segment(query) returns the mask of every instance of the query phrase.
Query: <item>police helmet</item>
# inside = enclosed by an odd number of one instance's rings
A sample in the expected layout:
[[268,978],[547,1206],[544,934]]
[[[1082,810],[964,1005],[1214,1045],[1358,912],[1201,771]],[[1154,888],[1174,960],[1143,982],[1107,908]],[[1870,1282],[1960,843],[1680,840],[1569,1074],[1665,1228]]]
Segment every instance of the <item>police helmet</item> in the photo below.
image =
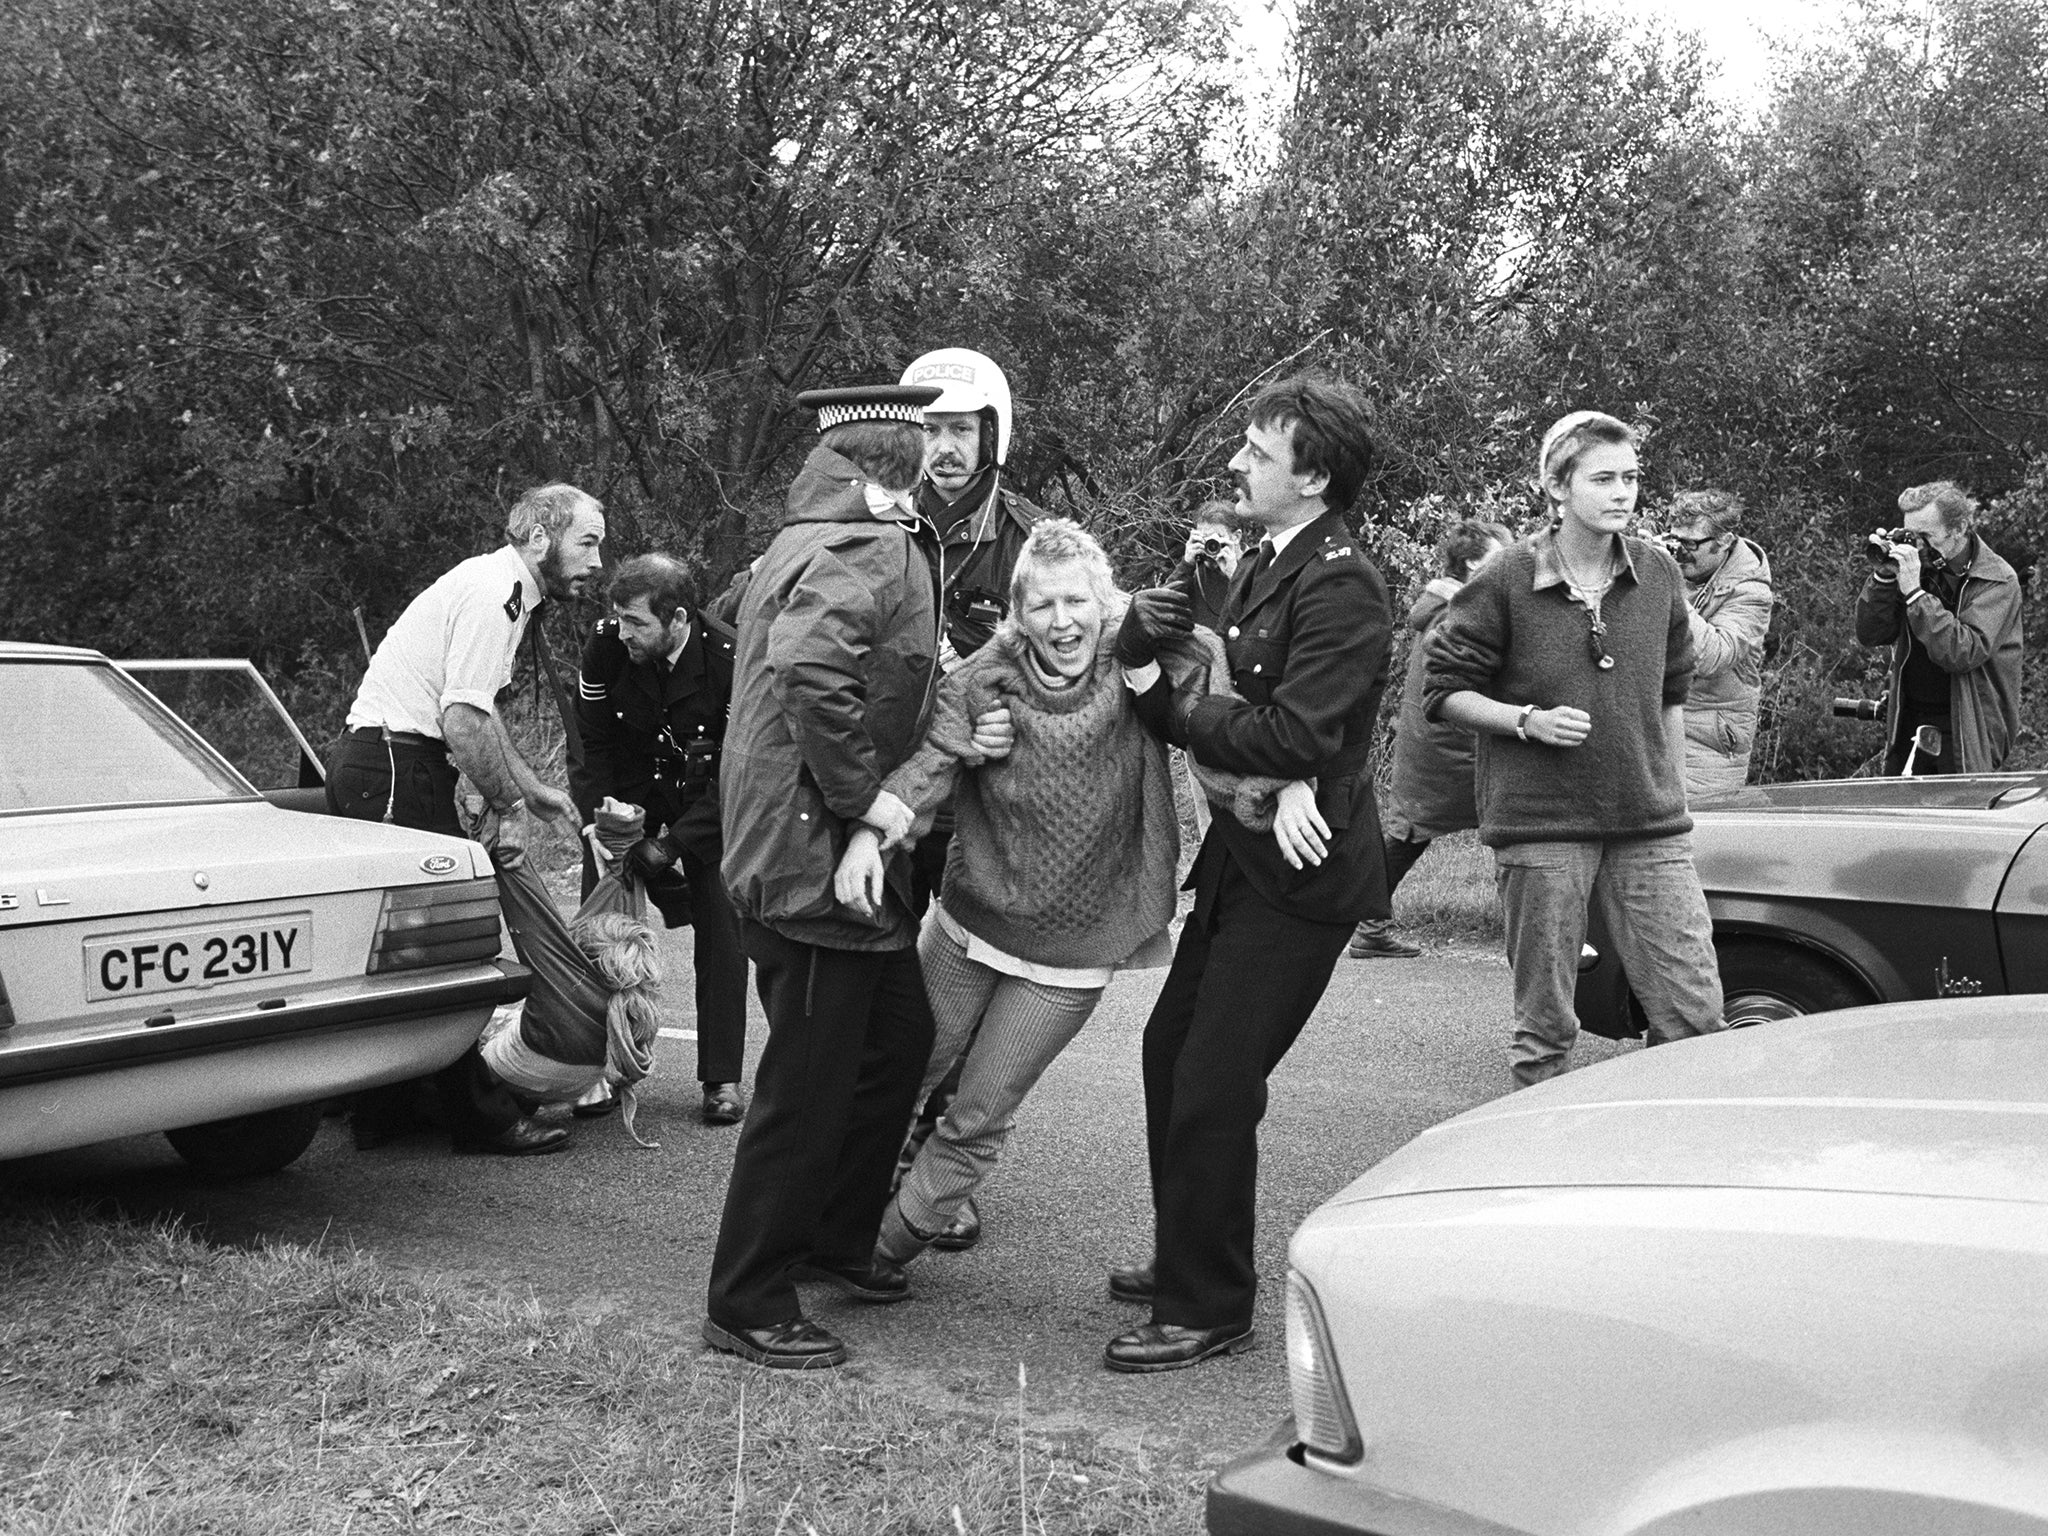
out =
[[993,425],[993,462],[1000,467],[1006,462],[1012,427],[1012,396],[1003,370],[987,356],[966,348],[943,348],[922,354],[903,373],[900,384],[937,386],[942,394],[924,408],[930,413],[977,413]]

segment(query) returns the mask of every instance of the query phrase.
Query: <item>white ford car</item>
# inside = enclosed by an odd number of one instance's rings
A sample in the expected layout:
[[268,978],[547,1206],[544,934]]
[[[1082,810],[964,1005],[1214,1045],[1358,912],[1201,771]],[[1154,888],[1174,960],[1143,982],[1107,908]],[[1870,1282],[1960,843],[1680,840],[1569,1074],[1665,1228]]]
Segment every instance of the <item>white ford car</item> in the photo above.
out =
[[2012,997],[1895,1004],[1794,1019],[1635,1053],[1496,1100],[1424,1133],[1314,1213],[1292,1239],[1287,1343],[1295,1412],[1267,1445],[1223,1469],[1211,1486],[1207,1524],[1214,1536],[1508,1536],[1817,1536],[2048,1532],[2048,998]]
[[[438,1070],[469,1047],[496,1005],[524,996],[528,976],[499,959],[501,914],[486,852],[462,839],[282,808],[318,804],[318,764],[280,709],[294,779],[266,794],[129,673],[92,651],[0,642],[0,1160],[158,1130],[195,1166],[221,1175],[271,1171],[299,1156],[317,1130],[321,1099]],[[134,664],[153,687],[254,679],[253,669],[242,663]],[[208,691],[200,688],[186,712],[204,718]],[[221,713],[248,726],[249,710]]]

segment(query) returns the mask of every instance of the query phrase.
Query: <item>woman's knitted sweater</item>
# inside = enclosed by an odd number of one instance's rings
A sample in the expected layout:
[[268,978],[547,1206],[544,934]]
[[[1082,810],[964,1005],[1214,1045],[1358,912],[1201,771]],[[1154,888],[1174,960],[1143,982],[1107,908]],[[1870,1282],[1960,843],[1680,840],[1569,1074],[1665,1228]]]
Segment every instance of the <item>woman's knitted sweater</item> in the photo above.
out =
[[[1024,637],[1008,624],[942,681],[936,712],[922,748],[890,776],[886,787],[917,812],[919,836],[951,793],[956,827],[943,877],[945,911],[966,930],[1006,953],[1037,964],[1074,969],[1122,964],[1167,928],[1175,909],[1178,827],[1165,750],[1139,723],[1114,653],[1115,616],[1108,619],[1089,675],[1065,689],[1047,688],[1030,661]],[[1009,707],[1016,741],[1007,758],[984,762],[971,746],[973,720],[997,704]]]

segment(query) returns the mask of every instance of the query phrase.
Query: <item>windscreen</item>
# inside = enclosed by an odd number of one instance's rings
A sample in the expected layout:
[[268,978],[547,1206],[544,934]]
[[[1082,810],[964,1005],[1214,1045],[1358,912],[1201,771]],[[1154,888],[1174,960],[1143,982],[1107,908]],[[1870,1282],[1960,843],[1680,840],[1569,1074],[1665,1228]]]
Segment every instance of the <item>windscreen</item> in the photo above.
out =
[[0,660],[0,814],[91,806],[164,803],[247,798],[251,789],[220,763],[131,681],[104,663]]

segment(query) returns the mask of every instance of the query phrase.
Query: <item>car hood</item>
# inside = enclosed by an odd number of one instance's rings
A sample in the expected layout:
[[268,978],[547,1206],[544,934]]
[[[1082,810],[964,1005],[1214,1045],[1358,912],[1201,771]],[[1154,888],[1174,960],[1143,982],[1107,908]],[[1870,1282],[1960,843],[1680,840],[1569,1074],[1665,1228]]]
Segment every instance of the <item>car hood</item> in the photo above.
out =
[[73,811],[8,818],[0,832],[0,929],[161,910],[202,908],[358,889],[480,877],[492,873],[483,849],[460,839],[390,825],[286,811],[259,800],[213,804]]
[[1641,1051],[1507,1096],[1435,1127],[1378,1165],[1336,1197],[1335,1204],[1414,1194],[1478,1189],[1641,1186],[1827,1190],[2048,1203],[2048,997],[2005,997],[1889,1005],[1796,1019]]
[[2022,819],[2035,822],[2048,818],[2048,773],[2001,773],[1957,776],[1867,778],[1760,785],[1701,798],[1691,809],[1700,813],[1741,812],[1847,813],[2003,810],[2023,806]]

